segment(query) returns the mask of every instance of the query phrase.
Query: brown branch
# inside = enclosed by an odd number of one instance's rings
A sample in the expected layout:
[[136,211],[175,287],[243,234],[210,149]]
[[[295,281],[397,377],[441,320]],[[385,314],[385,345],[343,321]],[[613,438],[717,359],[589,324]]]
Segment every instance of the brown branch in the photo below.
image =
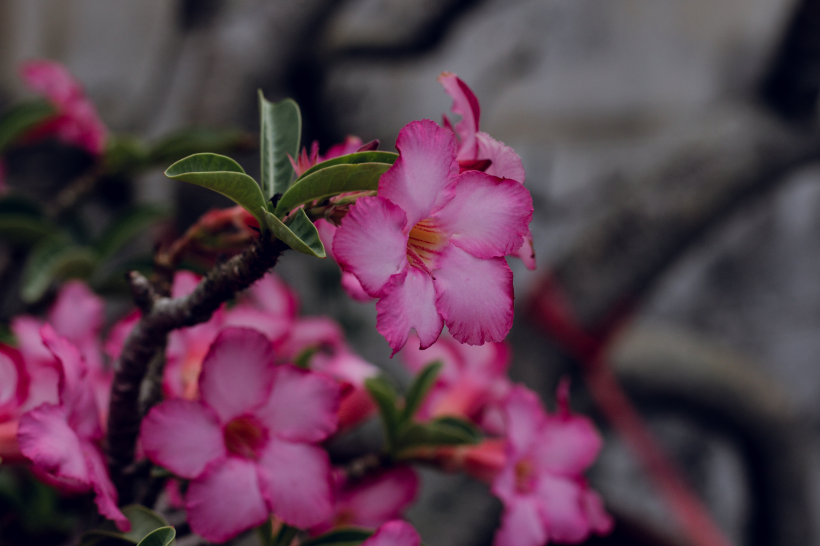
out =
[[[118,489],[121,503],[128,503],[132,498],[133,477],[131,471],[135,456],[135,446],[142,417],[149,407],[140,408],[140,392],[151,362],[164,349],[168,334],[175,329],[192,326],[207,321],[221,305],[260,278],[275,265],[279,257],[288,247],[280,241],[261,236],[245,251],[213,269],[188,296],[175,299],[161,297],[154,299],[128,337],[116,366],[116,372],[112,388],[108,422],[108,442],[109,462],[112,478]],[[130,279],[137,282],[132,288],[144,304],[150,299],[140,278],[132,275]]]

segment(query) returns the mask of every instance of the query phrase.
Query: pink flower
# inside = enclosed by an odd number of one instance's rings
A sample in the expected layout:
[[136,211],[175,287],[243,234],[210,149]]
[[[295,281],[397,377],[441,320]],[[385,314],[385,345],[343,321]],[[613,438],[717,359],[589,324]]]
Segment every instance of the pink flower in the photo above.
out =
[[362,546],[420,546],[421,542],[419,535],[413,527],[407,522],[400,520],[394,520],[388,522],[383,525],[370,537],[362,542]]
[[229,328],[221,331],[205,358],[199,381],[200,401],[168,400],[153,408],[142,423],[141,440],[145,453],[151,460],[183,478],[191,480],[186,497],[186,509],[192,530],[211,541],[222,542],[244,530],[264,523],[272,513],[288,524],[299,527],[309,527],[329,518],[333,513],[328,455],[317,445],[335,431],[339,389],[335,382],[324,376],[288,365],[276,366],[273,346],[269,339],[257,331],[245,328]]
[[316,535],[326,532],[332,528],[351,526],[376,528],[388,521],[399,518],[415,499],[419,489],[419,480],[415,472],[409,467],[402,466],[385,470],[379,473],[351,483],[340,472],[337,477],[334,514],[331,518],[311,528],[309,533]]
[[4,344],[0,344],[0,458],[8,462],[15,462],[21,458],[17,437],[18,420],[24,403],[28,397],[29,377],[19,351]]
[[395,353],[404,346],[411,329],[415,328],[423,348],[433,345],[445,324],[458,342],[475,345],[504,339],[512,324],[513,310],[512,273],[503,257],[521,245],[532,215],[532,201],[529,193],[521,184],[475,171],[458,173],[455,136],[430,120],[411,122],[400,131],[396,145],[400,154],[394,165],[381,177],[377,196],[359,198],[342,221],[334,238],[333,249],[342,269],[355,275],[368,295],[380,298],[377,304],[377,329],[385,337]]
[[74,492],[94,491],[98,509],[102,515],[115,521],[119,528],[127,532],[131,525],[117,507],[117,493],[109,478],[104,455],[99,445],[104,435],[100,420],[100,413],[95,400],[93,390],[89,388],[88,370],[78,349],[66,339],[58,336],[50,325],[44,325],[41,331],[43,343],[53,355],[58,365],[59,377],[59,403],[43,403],[22,416],[19,423],[18,440],[21,452],[32,461],[35,472],[47,482],[65,491]]
[[56,114],[31,131],[27,138],[36,138],[53,135],[64,142],[84,149],[93,155],[100,155],[104,152],[107,135],[107,131],[90,100],[86,96],[81,86],[62,64],[45,60],[33,60],[24,64],[21,69],[21,75],[24,82],[29,89],[45,97],[57,110]]
[[435,383],[429,392],[417,416],[422,420],[444,416],[453,416],[473,420],[489,433],[502,434],[504,428],[501,413],[501,404],[506,398],[512,386],[506,374],[511,361],[511,350],[506,342],[489,343],[479,346],[470,346],[459,343],[450,336],[444,334],[429,348],[421,351],[414,342],[404,347],[400,353],[400,357],[412,372],[417,373],[430,363],[438,361],[443,365]]
[[[366,302],[373,299],[362,287],[362,285],[353,273],[342,270],[341,275],[341,286],[350,297],[357,301]],[[315,222],[317,230],[326,250],[327,256],[337,262],[333,249],[333,241],[338,227],[324,219],[320,219]]]
[[[453,99],[452,111],[462,117],[454,129],[448,118],[444,115],[444,125],[456,133],[460,139],[457,158],[462,169],[481,167],[488,174],[517,181],[523,184],[525,180],[525,172],[520,158],[510,147],[479,130],[480,108],[478,100],[468,86],[455,73],[445,72],[439,76],[438,80]],[[524,244],[511,254],[521,258],[527,268],[534,271],[536,265],[531,233],[528,228],[524,238]],[[486,167],[483,161],[489,160],[490,164]]]
[[570,413],[568,401],[568,383],[564,382],[558,389],[558,412],[553,415],[546,414],[536,395],[522,386],[514,386],[505,406],[507,453],[506,465],[493,482],[492,491],[505,504],[501,527],[496,534],[496,546],[540,546],[550,541],[576,543],[584,541],[591,533],[606,534],[611,530],[612,520],[604,510],[601,497],[589,488],[582,474],[594,461],[602,445],[601,439],[590,419]]

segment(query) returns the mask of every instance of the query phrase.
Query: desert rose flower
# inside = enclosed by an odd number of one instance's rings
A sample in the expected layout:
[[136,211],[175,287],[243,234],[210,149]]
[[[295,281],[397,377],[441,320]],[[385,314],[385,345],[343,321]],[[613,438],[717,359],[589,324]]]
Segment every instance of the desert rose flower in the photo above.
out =
[[22,415],[19,422],[18,439],[20,450],[32,462],[35,473],[48,483],[68,492],[80,492],[93,491],[99,512],[106,517],[115,521],[119,528],[126,531],[130,528],[130,523],[117,507],[117,493],[107,473],[107,465],[99,444],[104,435],[93,391],[89,386],[88,370],[78,349],[66,339],[58,336],[50,325],[44,325],[41,331],[43,343],[52,353],[58,365],[59,377],[59,403],[44,403]]
[[[453,127],[448,118],[444,116],[444,124],[458,135],[460,141],[457,156],[461,169],[479,168],[489,174],[499,177],[513,179],[523,184],[525,180],[525,172],[520,158],[512,148],[492,138],[486,133],[479,131],[480,107],[478,100],[468,86],[455,73],[443,72],[438,79],[453,100],[452,112],[461,116],[461,120]],[[536,263],[531,234],[528,230],[523,243],[512,255],[521,258],[526,267],[531,270],[535,269]],[[485,164],[489,160],[489,167]]]
[[611,530],[612,520],[605,511],[600,496],[589,488],[582,474],[593,463],[602,445],[600,436],[589,419],[570,412],[568,400],[568,383],[563,382],[558,391],[558,412],[548,416],[535,393],[521,386],[514,387],[505,406],[507,453],[506,465],[493,482],[492,491],[504,504],[501,526],[496,534],[495,545],[500,546],[541,546],[551,541],[577,543],[586,540],[592,532],[604,534]]
[[388,522],[383,525],[369,538],[362,542],[362,546],[420,546],[421,542],[420,538],[416,530],[408,523],[402,520],[394,520]]
[[192,530],[210,541],[222,542],[244,530],[262,524],[273,514],[290,525],[305,528],[327,520],[333,512],[328,454],[318,444],[335,431],[339,386],[328,377],[288,365],[276,365],[273,346],[269,339],[257,331],[245,328],[228,328],[220,332],[205,358],[199,378],[200,400],[167,400],[152,409],[143,422],[140,437],[145,453],[151,460],[190,482],[186,497],[186,509]]
[[28,396],[29,378],[22,358],[18,350],[0,343],[0,459],[6,462],[16,462],[21,458],[17,438],[18,421],[22,406]]
[[380,298],[377,304],[377,329],[386,339],[395,353],[405,345],[411,329],[415,329],[424,349],[436,341],[445,323],[456,341],[474,345],[503,340],[512,325],[513,311],[512,273],[503,257],[522,245],[532,213],[532,201],[529,193],[519,182],[499,178],[477,171],[459,172],[454,134],[429,120],[411,122],[400,131],[396,145],[400,157],[380,179],[377,196],[359,198],[344,218],[334,238],[333,251],[342,268],[355,275],[368,295]]

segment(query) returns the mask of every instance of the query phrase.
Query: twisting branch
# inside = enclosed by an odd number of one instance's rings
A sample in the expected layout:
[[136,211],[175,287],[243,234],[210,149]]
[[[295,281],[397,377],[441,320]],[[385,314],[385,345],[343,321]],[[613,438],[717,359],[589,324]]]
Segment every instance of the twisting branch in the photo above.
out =
[[129,276],[134,294],[144,313],[128,337],[116,366],[116,371],[111,393],[108,422],[108,442],[109,462],[112,478],[118,489],[121,503],[132,499],[133,478],[131,470],[135,455],[135,446],[142,417],[148,407],[140,408],[140,392],[151,362],[164,349],[168,334],[173,330],[206,322],[221,305],[262,277],[277,261],[280,256],[288,247],[280,241],[261,236],[242,253],[216,267],[204,278],[190,295],[180,298],[155,297],[144,278],[133,274]]

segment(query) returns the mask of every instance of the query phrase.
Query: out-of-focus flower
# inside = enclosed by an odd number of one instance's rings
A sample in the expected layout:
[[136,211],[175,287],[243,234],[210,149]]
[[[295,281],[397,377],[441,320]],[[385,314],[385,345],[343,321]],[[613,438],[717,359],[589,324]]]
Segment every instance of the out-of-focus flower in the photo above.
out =
[[436,341],[445,323],[458,342],[476,345],[504,339],[512,324],[513,310],[512,273],[504,258],[522,244],[532,215],[532,200],[528,191],[516,181],[502,179],[477,171],[458,172],[455,136],[430,120],[411,122],[400,131],[396,146],[400,154],[393,166],[381,176],[377,196],[359,198],[342,221],[334,238],[333,251],[343,269],[355,275],[368,295],[379,298],[377,328],[396,353],[405,345],[411,329],[415,328],[424,349]]
[[420,546],[421,542],[420,538],[416,530],[408,523],[402,520],[394,520],[384,524],[369,538],[362,542],[362,546]]
[[376,528],[388,521],[400,518],[404,512],[416,498],[419,488],[419,481],[415,472],[409,467],[402,466],[385,470],[351,483],[340,471],[336,478],[335,508],[333,517],[310,529],[311,534],[321,534],[333,528],[351,526]]
[[245,328],[229,328],[220,332],[205,359],[199,381],[200,401],[167,400],[152,409],[142,423],[141,440],[145,453],[151,460],[183,478],[191,480],[186,497],[188,519],[193,531],[211,541],[222,542],[244,530],[264,523],[272,513],[290,525],[307,528],[331,517],[333,510],[328,455],[317,444],[335,431],[339,389],[336,383],[325,376],[288,365],[276,365],[273,344],[258,331]]
[[66,339],[58,336],[50,325],[44,325],[41,330],[42,341],[56,361],[59,375],[59,401],[55,403],[44,403],[23,414],[19,421],[18,440],[21,452],[32,462],[34,471],[46,482],[68,492],[80,492],[93,491],[99,512],[106,517],[115,521],[119,528],[127,532],[131,524],[117,507],[117,493],[107,473],[107,466],[104,455],[99,445],[104,435],[99,411],[90,382],[88,370],[79,350]]
[[[480,110],[479,102],[468,86],[455,73],[445,72],[439,76],[438,80],[453,99],[452,111],[462,117],[454,129],[448,118],[444,115],[444,125],[456,133],[460,140],[457,157],[461,169],[479,168],[488,174],[517,181],[523,184],[525,180],[525,172],[520,157],[510,147],[479,130]],[[528,228],[524,238],[524,243],[510,255],[521,258],[526,267],[531,270],[535,269],[536,265],[532,236]]]
[[512,389],[504,409],[506,424],[507,458],[506,465],[493,482],[492,491],[504,504],[501,527],[496,531],[496,546],[541,546],[550,541],[576,543],[584,541],[591,533],[606,534],[612,529],[612,519],[605,511],[600,496],[589,488],[582,474],[595,460],[603,443],[590,419],[571,413],[568,400],[568,383],[564,381],[558,390],[558,409],[555,415],[546,414],[536,394],[521,386]]
[[23,404],[28,396],[29,378],[21,354],[14,348],[0,343],[0,459],[9,462],[15,462],[21,458],[17,438],[18,421]]
[[64,142],[84,149],[92,155],[98,156],[104,153],[107,135],[106,127],[101,121],[93,104],[86,96],[80,83],[70,74],[66,68],[57,62],[45,60],[33,60],[24,64],[21,69],[21,77],[28,88],[46,98],[56,108],[56,114],[31,130],[25,138],[32,139],[54,136]]
[[501,405],[508,395],[512,385],[506,374],[511,361],[511,350],[506,341],[489,343],[479,346],[470,346],[459,343],[447,334],[443,334],[436,343],[424,350],[419,349],[415,336],[410,336],[410,342],[398,353],[411,372],[418,373],[427,365],[436,361],[441,362],[442,368],[417,415],[422,420],[445,416],[453,416],[472,420],[491,434],[503,434],[503,424]]
[[506,444],[503,438],[486,438],[478,444],[471,445],[425,447],[414,449],[411,454],[415,460],[425,460],[448,472],[464,472],[478,480],[488,484],[492,483],[507,463]]

